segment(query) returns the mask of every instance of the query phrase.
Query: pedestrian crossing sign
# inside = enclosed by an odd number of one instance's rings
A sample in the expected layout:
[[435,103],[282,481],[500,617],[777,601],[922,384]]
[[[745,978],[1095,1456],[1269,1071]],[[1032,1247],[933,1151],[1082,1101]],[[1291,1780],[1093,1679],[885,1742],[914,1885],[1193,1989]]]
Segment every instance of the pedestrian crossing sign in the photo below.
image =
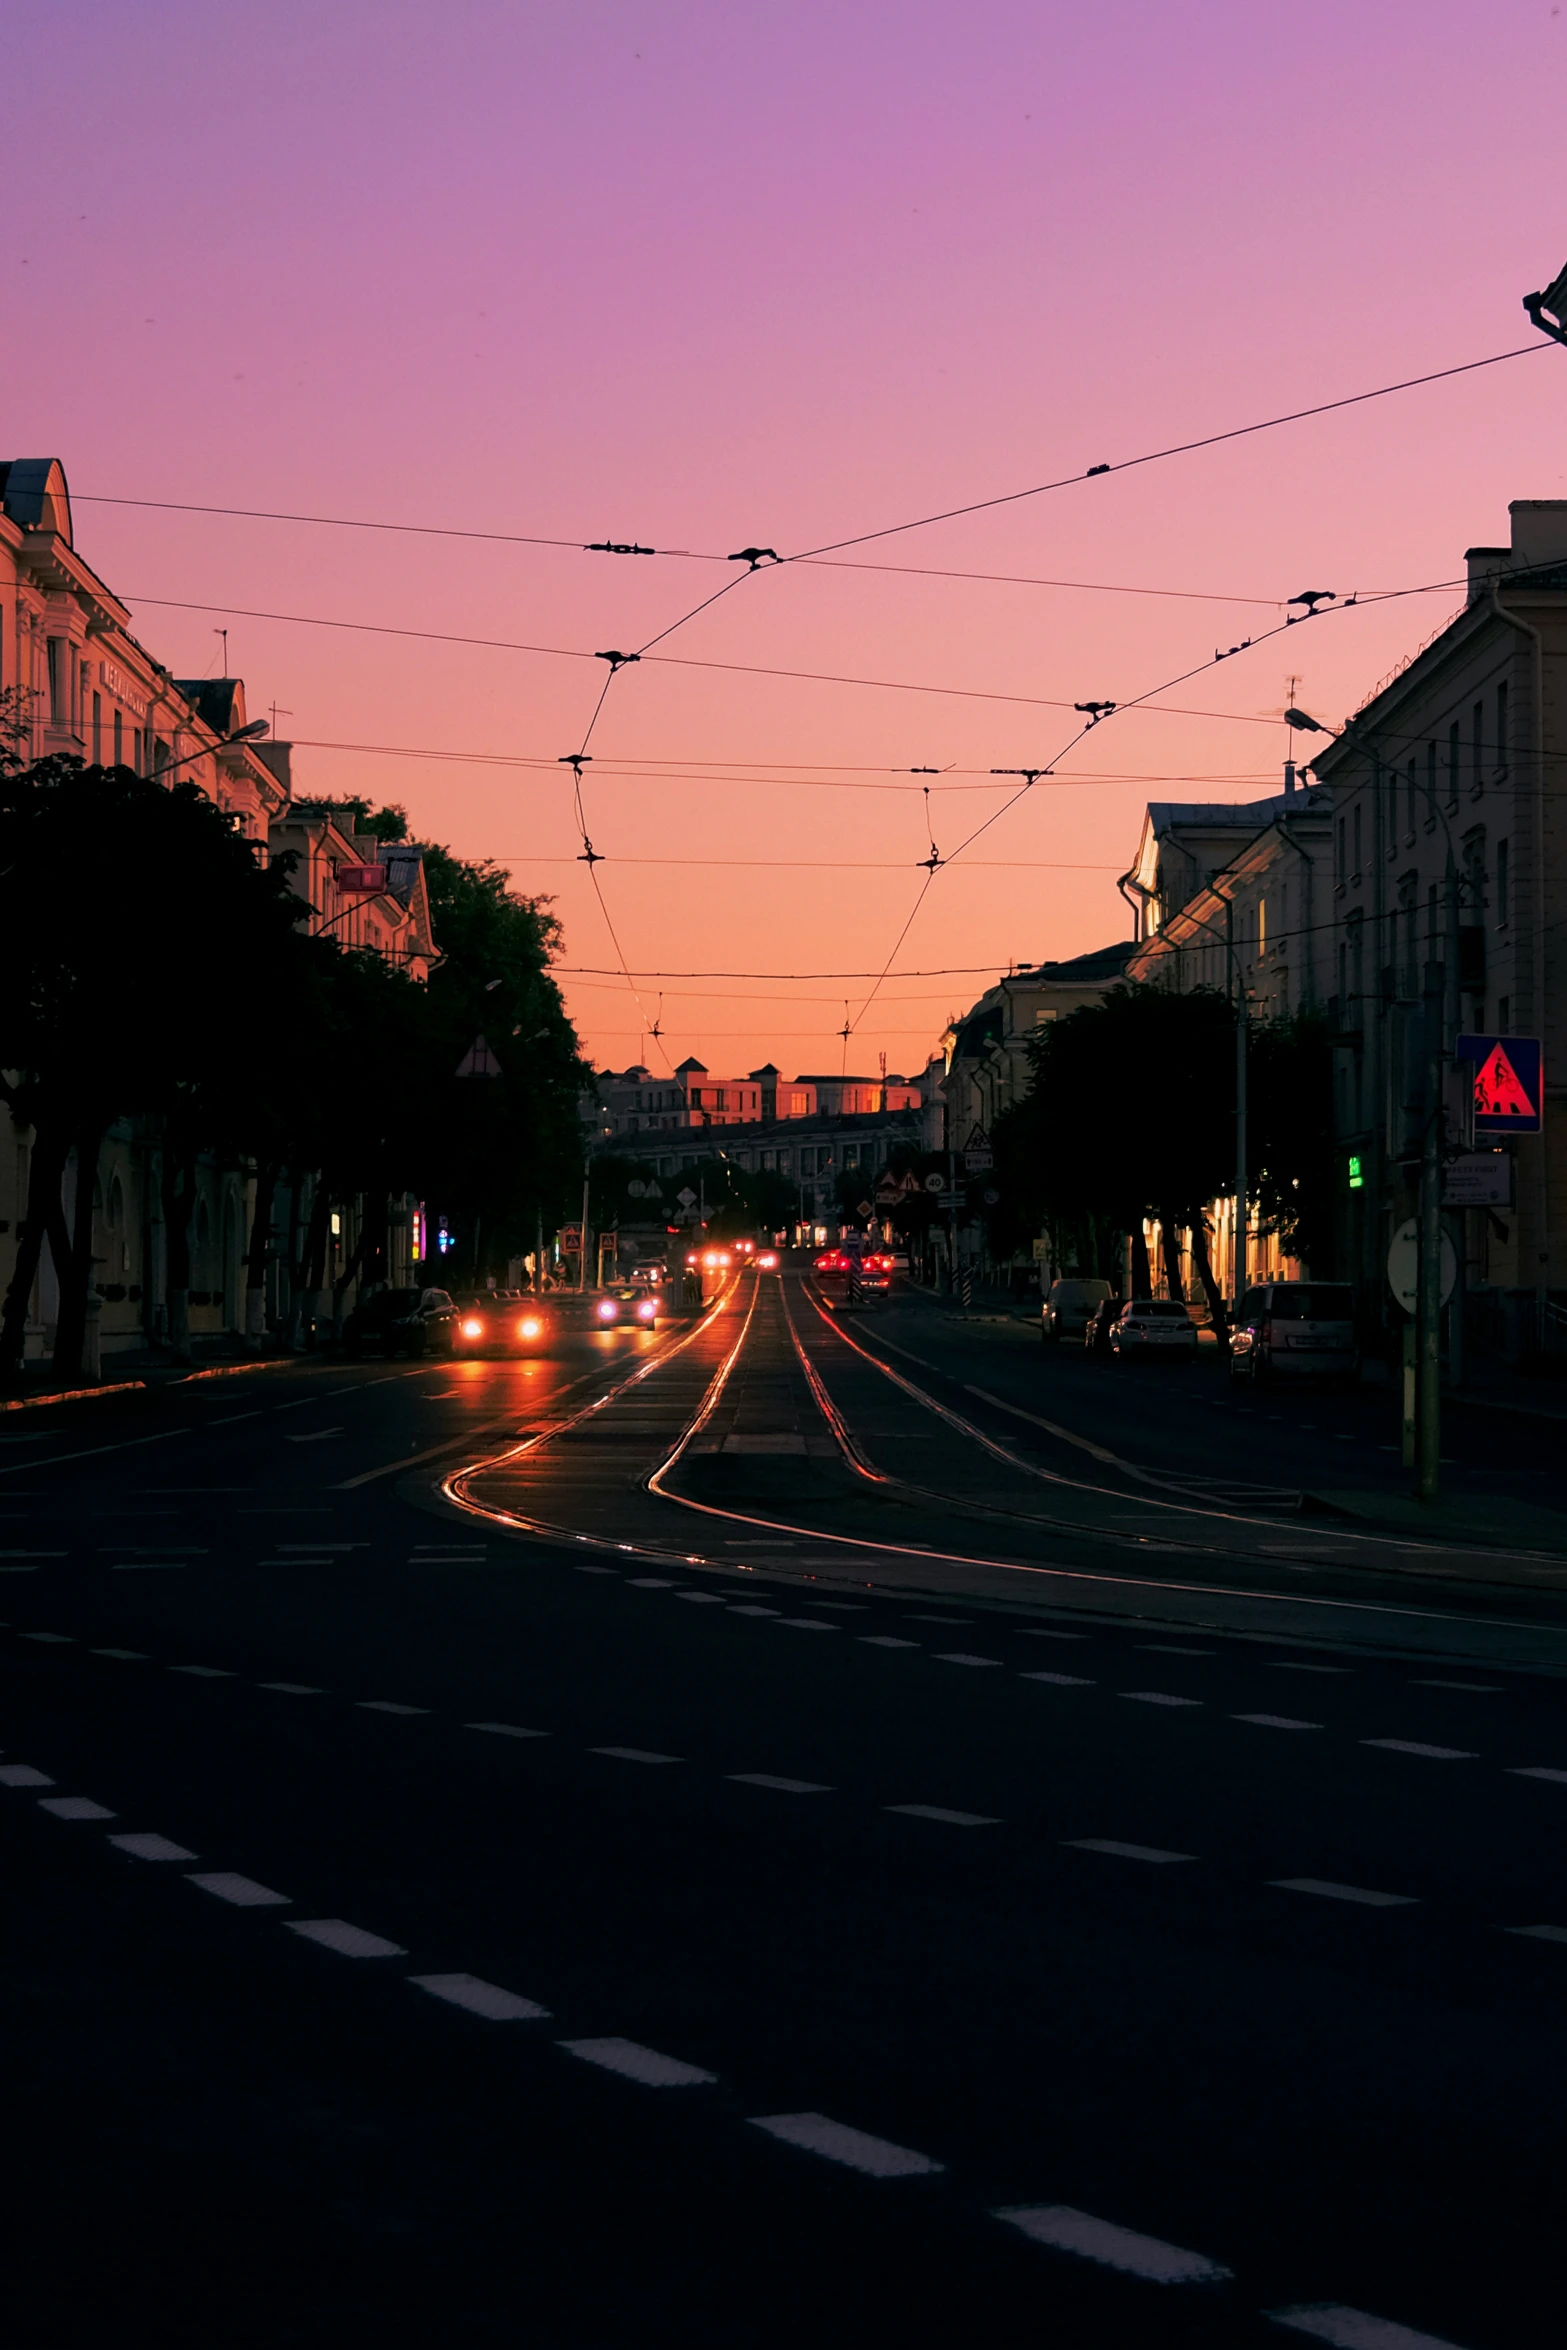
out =
[[1456,1038],[1456,1056],[1474,1066],[1474,1128],[1476,1137],[1541,1132],[1543,1105],[1543,1059],[1540,1039],[1534,1037],[1467,1034]]

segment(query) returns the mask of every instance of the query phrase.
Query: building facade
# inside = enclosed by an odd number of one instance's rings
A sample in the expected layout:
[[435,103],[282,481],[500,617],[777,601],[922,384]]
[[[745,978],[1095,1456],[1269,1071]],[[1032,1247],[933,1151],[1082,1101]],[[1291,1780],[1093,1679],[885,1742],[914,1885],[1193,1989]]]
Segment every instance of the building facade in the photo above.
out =
[[[0,461],[0,692],[16,753],[24,762],[57,754],[196,785],[229,816],[260,858],[302,852],[294,883],[311,901],[310,926],[386,955],[422,979],[435,952],[419,849],[345,835],[334,820],[292,800],[288,745],[237,739],[249,726],[241,679],[177,680],[133,634],[129,610],[88,565],[74,543],[68,484],[58,459]],[[92,1344],[107,1355],[158,1342],[167,1335],[161,1152],[156,1122],[125,1118],[109,1129],[95,1170],[67,1166],[62,1195],[69,1224],[78,1181],[93,1181],[93,1253],[99,1269]],[[255,1204],[254,1174],[208,1157],[199,1165],[190,1225],[189,1328],[195,1341],[244,1330],[247,1304],[245,1265]],[[9,1120],[0,1160],[0,1292],[10,1283],[31,1170],[32,1131]],[[30,1303],[26,1346],[34,1359],[52,1349],[59,1283],[46,1245]],[[347,894],[337,886],[341,870],[384,862],[384,888]],[[284,1194],[279,1198],[280,1238],[309,1203]],[[274,1320],[286,1304],[274,1261],[264,1299]],[[350,1248],[354,1208],[339,1212],[339,1241]],[[408,1238],[394,1226],[393,1247],[406,1260]]]

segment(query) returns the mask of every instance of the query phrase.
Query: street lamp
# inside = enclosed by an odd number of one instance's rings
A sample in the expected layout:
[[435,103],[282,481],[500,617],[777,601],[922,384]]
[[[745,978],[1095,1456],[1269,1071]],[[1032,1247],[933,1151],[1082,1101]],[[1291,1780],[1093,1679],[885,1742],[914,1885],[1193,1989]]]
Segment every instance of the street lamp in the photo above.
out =
[[[1428,1065],[1428,1098],[1422,1132],[1419,1196],[1415,1354],[1416,1498],[1433,1502],[1438,1494],[1440,1450],[1440,1338],[1442,1247],[1441,1213],[1444,1080],[1455,1049],[1459,1012],[1459,908],[1457,859],[1450,824],[1430,785],[1417,779],[1411,767],[1405,782],[1425,799],[1442,826],[1445,840],[1443,1005],[1440,1047]],[[1376,758],[1352,719],[1335,738],[1329,728],[1292,705],[1284,714],[1289,726],[1365,749]]]

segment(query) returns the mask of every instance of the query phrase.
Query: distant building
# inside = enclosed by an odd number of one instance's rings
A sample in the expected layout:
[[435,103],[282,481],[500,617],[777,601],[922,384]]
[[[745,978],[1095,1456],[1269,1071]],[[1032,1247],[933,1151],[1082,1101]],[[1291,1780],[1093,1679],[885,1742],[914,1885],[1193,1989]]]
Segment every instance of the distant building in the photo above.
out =
[[1028,1092],[1033,1078],[1027,1045],[1043,1026],[1066,1013],[1100,1001],[1123,977],[1134,946],[1129,940],[1067,960],[1020,966],[999,978],[945,1033],[940,1088],[945,1115],[944,1133],[928,1147],[960,1149],[976,1124],[988,1131],[1001,1110],[1012,1106]]

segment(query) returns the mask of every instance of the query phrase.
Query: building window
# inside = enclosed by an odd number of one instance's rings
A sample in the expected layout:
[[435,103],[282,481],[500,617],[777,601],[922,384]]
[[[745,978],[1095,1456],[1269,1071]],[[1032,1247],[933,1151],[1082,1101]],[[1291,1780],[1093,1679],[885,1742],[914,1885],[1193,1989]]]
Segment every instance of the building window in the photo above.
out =
[[1455,720],[1450,724],[1448,738],[1448,763],[1447,794],[1449,808],[1456,808],[1459,796],[1460,768],[1461,756],[1459,722]]
[[1495,769],[1498,779],[1505,778],[1509,770],[1509,685],[1504,679],[1496,688],[1496,728]]
[[117,707],[113,715],[113,764],[117,767],[123,765],[123,715]]
[[1472,716],[1472,791],[1477,794],[1484,786],[1484,702],[1478,701],[1473,705]]
[[1362,868],[1362,807],[1358,798],[1353,809],[1353,837],[1354,849],[1353,878],[1358,881]]
[[57,725],[64,723],[67,715],[65,705],[64,641],[51,636],[46,641],[46,659],[50,722]]
[[1437,774],[1438,758],[1437,745],[1434,739],[1426,744],[1426,820],[1428,827],[1434,827],[1436,821],[1437,799]]
[[102,704],[101,695],[95,692],[92,696],[92,736],[91,740],[92,760],[93,765],[102,765]]
[[[1336,878],[1342,883],[1347,877],[1347,818],[1341,816],[1338,821],[1337,832],[1338,869]],[[1036,1013],[1036,1021],[1041,1018],[1042,1014]]]
[[1506,927],[1510,919],[1510,856],[1508,840],[1504,839],[1496,844],[1496,887],[1497,927]]

